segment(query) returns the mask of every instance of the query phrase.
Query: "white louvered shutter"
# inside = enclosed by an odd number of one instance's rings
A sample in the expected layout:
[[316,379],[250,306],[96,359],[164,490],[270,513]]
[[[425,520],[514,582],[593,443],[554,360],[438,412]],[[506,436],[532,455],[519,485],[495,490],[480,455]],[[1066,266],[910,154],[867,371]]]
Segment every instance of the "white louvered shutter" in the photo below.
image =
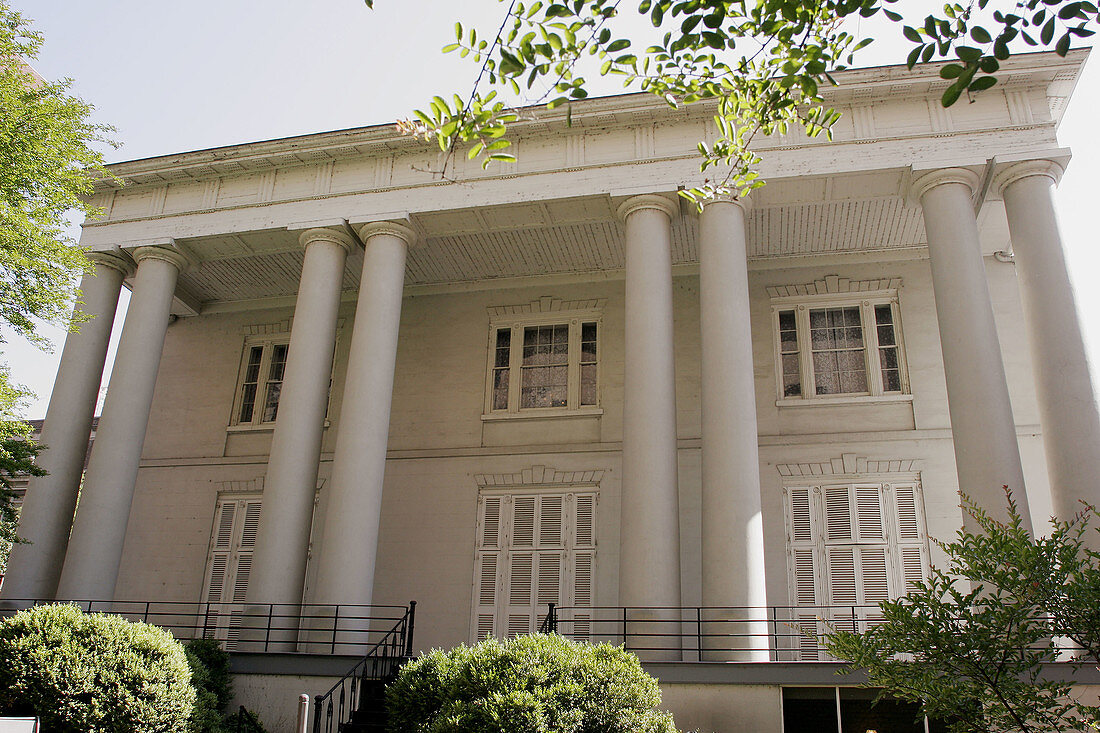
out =
[[928,574],[929,562],[923,518],[921,514],[922,504],[916,483],[893,485],[893,493],[897,544],[900,567],[898,595],[911,591],[913,583],[926,579]]
[[[511,636],[536,631],[544,620],[549,604],[590,606],[592,602],[595,555],[595,494],[540,494],[482,497],[475,578],[474,639],[481,639],[490,635]],[[582,612],[577,618],[585,635],[590,616]]]
[[497,601],[500,582],[498,574],[500,568],[502,527],[501,526],[503,497],[482,497],[479,509],[478,536],[478,550],[475,566],[474,611],[474,640],[479,641],[493,635],[496,631],[494,625],[497,614]]
[[234,649],[239,636],[252,560],[262,501],[251,498],[221,499],[217,505],[210,553],[207,565],[206,586],[203,596],[205,603],[205,625],[204,636],[225,640],[228,650]]
[[575,518],[572,563],[572,594],[571,604],[574,608],[572,615],[572,627],[560,629],[576,640],[588,640],[591,634],[591,613],[583,610],[594,605],[594,579],[596,555],[595,524],[596,496],[590,493],[574,495]]
[[818,586],[820,560],[814,508],[814,490],[809,487],[792,487],[787,490],[787,520],[789,553],[790,597],[798,609],[794,614],[794,624],[785,647],[795,650],[796,658],[807,661],[821,659],[821,651],[817,642],[817,636],[820,632],[818,621],[820,600]]

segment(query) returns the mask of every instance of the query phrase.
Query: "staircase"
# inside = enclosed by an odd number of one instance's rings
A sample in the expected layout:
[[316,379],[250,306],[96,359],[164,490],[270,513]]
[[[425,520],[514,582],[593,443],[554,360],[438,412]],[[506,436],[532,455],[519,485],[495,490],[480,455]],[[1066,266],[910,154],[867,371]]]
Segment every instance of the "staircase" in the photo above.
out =
[[339,733],[385,733],[387,726],[388,718],[385,706],[385,687],[392,680],[364,680],[360,687],[359,706],[352,712],[350,721],[339,725]]
[[360,661],[324,695],[319,695],[314,699],[313,733],[353,733],[384,732],[387,726],[387,716],[385,708],[385,686],[393,681],[401,667],[411,657],[416,601],[411,601],[404,615]]

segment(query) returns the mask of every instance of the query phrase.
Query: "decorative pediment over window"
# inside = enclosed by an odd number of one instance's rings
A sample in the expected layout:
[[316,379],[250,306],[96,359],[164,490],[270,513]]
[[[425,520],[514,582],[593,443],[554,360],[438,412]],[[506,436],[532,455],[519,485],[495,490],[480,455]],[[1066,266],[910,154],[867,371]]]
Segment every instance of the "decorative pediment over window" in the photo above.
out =
[[549,296],[544,296],[536,300],[523,304],[500,306],[494,306],[487,308],[490,318],[504,317],[514,315],[526,315],[557,312],[602,310],[607,300],[600,298],[566,301]]
[[546,466],[536,465],[518,472],[494,474],[479,474],[474,477],[479,487],[488,488],[541,485],[598,485],[604,474],[603,470],[562,471]]
[[873,474],[892,473],[913,473],[921,470],[920,460],[914,459],[870,459],[849,453],[823,462],[804,463],[776,464],[777,469],[783,477]]
[[291,317],[277,322],[260,324],[251,324],[242,327],[242,334],[247,336],[268,335],[290,333],[292,322]]
[[262,493],[264,484],[264,477],[260,476],[250,480],[216,482],[219,493]]
[[901,287],[902,282],[901,278],[884,278],[865,280],[854,280],[834,275],[830,275],[810,283],[766,287],[770,298],[774,298],[869,292],[896,291]]

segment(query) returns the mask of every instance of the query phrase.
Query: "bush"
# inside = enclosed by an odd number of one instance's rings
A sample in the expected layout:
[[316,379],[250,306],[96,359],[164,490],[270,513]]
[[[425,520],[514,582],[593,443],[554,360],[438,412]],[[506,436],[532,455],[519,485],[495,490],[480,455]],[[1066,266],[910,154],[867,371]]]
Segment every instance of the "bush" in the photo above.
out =
[[197,639],[187,643],[184,650],[191,669],[191,682],[196,692],[196,701],[189,730],[193,733],[230,733],[236,730],[236,714],[227,714],[227,707],[233,695],[228,653],[222,649],[220,642],[212,639]]
[[51,733],[156,731],[166,733],[185,733],[196,698],[183,648],[169,633],[157,627],[106,614],[85,614],[73,605],[39,606],[0,621],[0,715],[38,716]]
[[556,635],[530,635],[503,641],[491,639],[471,647],[464,645],[449,651],[435,650],[407,664],[387,690],[386,697],[391,733],[676,733],[671,714],[658,709],[661,698],[656,679],[644,672],[637,657],[619,647],[578,643]]

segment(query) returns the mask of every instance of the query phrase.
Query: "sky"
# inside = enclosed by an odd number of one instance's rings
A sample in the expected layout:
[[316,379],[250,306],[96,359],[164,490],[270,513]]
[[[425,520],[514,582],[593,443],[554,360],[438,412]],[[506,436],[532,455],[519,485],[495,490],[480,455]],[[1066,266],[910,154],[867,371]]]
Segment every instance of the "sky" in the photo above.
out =
[[[95,106],[94,121],[113,125],[119,147],[105,152],[111,162],[364,125],[381,124],[408,117],[434,95],[468,91],[477,72],[473,65],[438,50],[453,40],[455,20],[477,27],[481,36],[494,32],[505,6],[492,0],[377,0],[372,11],[360,0],[190,0],[181,3],[145,0],[10,0],[12,7],[31,19],[47,40],[34,66],[46,79],[73,78],[73,92]],[[1096,136],[1095,112],[1100,109],[1100,59],[1090,59],[1058,132],[1061,143],[1075,155],[1055,197],[1094,375],[1100,375],[1100,288],[1086,286],[1100,281],[1100,244],[1095,213],[1100,191],[1100,136]],[[28,387],[38,395],[23,410],[27,418],[43,418],[65,334],[61,329],[43,329],[57,348],[49,354],[13,337],[7,337],[3,358],[11,365],[13,381]],[[856,60],[862,66],[903,62],[909,47],[898,27],[879,21],[864,21],[851,31],[877,38]],[[902,0],[893,7],[905,14],[920,17],[939,6],[928,0]],[[123,290],[108,362],[108,372],[129,297]],[[592,86],[593,93],[615,93],[617,81]]]

